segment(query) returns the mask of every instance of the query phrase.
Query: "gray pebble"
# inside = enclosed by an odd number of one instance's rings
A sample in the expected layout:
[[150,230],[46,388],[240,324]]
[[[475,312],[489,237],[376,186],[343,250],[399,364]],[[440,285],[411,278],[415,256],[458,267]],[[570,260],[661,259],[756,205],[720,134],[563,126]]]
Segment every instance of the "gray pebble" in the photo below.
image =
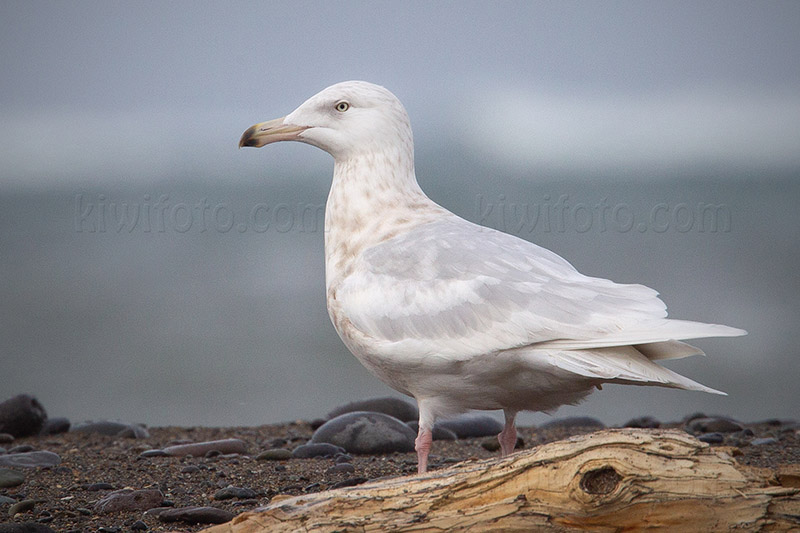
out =
[[337,463],[348,463],[352,462],[353,458],[351,455],[345,453],[341,453],[334,456],[334,462]]
[[256,497],[257,495],[254,491],[248,488],[244,488],[231,486],[219,490],[214,494],[213,499],[219,501],[233,499],[251,499]]
[[449,419],[443,420],[438,424],[441,428],[454,432],[459,439],[476,438],[491,436],[495,436],[503,430],[504,424],[493,417],[488,415],[478,414],[468,414]]
[[547,422],[539,426],[539,430],[564,429],[583,428],[600,429],[604,429],[606,425],[594,417],[577,416],[575,417],[570,417],[558,418]]
[[53,435],[68,432],[71,426],[69,419],[62,417],[48,418],[40,431],[40,435]]
[[292,450],[292,457],[304,459],[318,457],[332,457],[339,453],[345,453],[346,450],[338,446],[327,443],[308,443],[299,446]]
[[72,427],[71,432],[88,433],[94,433],[111,436],[116,436],[128,438],[147,438],[150,436],[144,426],[137,424],[132,424],[116,421],[103,420],[101,421],[89,421],[78,424]]
[[0,432],[0,443],[2,443],[6,444],[15,441],[14,436],[8,433],[6,433]]
[[196,473],[200,471],[199,467],[195,465],[191,465],[184,467],[181,471],[181,473],[187,474],[191,474]]
[[166,447],[163,451],[169,455],[176,456],[180,456],[191,455],[195,457],[202,457],[211,452],[217,452],[217,454],[245,454],[247,451],[247,446],[242,440],[233,438],[220,440],[178,445]]
[[15,446],[11,448],[6,452],[10,454],[21,453],[25,453],[30,451],[34,451],[34,447],[31,445],[27,444],[25,445],[21,445]]
[[730,433],[743,430],[743,426],[737,422],[727,418],[719,417],[706,417],[704,418],[696,418],[687,423],[687,427],[690,432],[696,435],[704,433]]
[[404,422],[419,419],[419,413],[417,407],[408,401],[399,398],[386,396],[354,401],[338,407],[329,412],[327,416],[328,419],[333,419],[343,414],[362,411],[383,413],[398,419]]
[[95,483],[87,484],[83,486],[84,490],[89,491],[114,490],[114,486],[108,483],[99,482]]
[[160,506],[163,499],[163,495],[160,490],[154,489],[143,489],[139,490],[123,489],[109,494],[97,502],[94,507],[94,510],[99,513],[110,513],[122,511],[145,511]]
[[35,506],[36,501],[32,499],[27,499],[18,502],[9,507],[8,516],[12,517],[18,514],[28,512],[33,510]]
[[5,467],[22,467],[26,468],[47,467],[52,467],[58,465],[61,460],[57,454],[47,451],[30,451],[32,452],[0,455],[0,466]]
[[350,453],[372,454],[377,453],[409,452],[414,450],[415,433],[399,419],[381,413],[373,412],[357,411],[344,414],[330,420],[314,432],[311,440],[315,443],[329,443],[343,448]]
[[0,533],[55,533],[54,530],[42,524],[31,522],[25,522],[21,523],[8,523],[0,524]]
[[661,423],[656,419],[650,416],[642,416],[630,420],[623,425],[623,427],[630,428],[636,428],[655,429],[661,427]]
[[344,462],[342,463],[338,463],[328,469],[326,473],[330,474],[347,473],[355,473],[355,467],[350,463]]
[[25,481],[25,477],[23,474],[16,471],[5,468],[0,468],[0,488],[9,488],[14,487],[20,485]]
[[697,439],[703,442],[710,444],[718,444],[724,442],[724,437],[721,433],[715,432],[710,433],[705,433],[698,436],[697,435]]
[[256,456],[256,460],[287,460],[292,458],[292,453],[290,450],[283,448],[274,448],[263,451]]
[[775,444],[779,442],[776,438],[770,437],[766,437],[764,438],[757,438],[750,441],[750,445],[756,446]]
[[171,455],[164,450],[160,449],[149,449],[151,450],[146,450],[142,452],[139,456],[141,458],[164,457]]
[[189,524],[220,524],[228,522],[236,516],[232,513],[225,510],[212,507],[186,507],[184,508],[168,509],[158,514],[158,519],[164,522],[181,522]]
[[0,403],[0,433],[5,433],[13,435],[15,437],[24,437],[38,434],[47,418],[47,415],[43,407],[35,397],[27,394],[20,394]]
[[0,495],[0,505],[5,505],[12,504],[16,502],[16,500],[3,495]]
[[135,531],[146,531],[148,528],[147,524],[143,521],[142,520],[138,520],[131,525],[131,529]]
[[329,489],[336,489],[340,488],[354,486],[364,483],[369,480],[364,477],[355,477],[340,481],[331,485]]

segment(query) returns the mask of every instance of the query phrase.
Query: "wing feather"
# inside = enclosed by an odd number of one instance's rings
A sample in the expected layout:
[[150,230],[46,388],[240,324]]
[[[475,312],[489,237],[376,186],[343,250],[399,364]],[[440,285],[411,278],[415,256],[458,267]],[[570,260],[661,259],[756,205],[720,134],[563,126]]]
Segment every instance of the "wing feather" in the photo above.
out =
[[463,358],[529,345],[566,350],[653,343],[676,339],[743,334],[741,330],[722,326],[667,319],[666,307],[655,291],[642,285],[624,284],[582,275],[563,258],[530,242],[452,216],[424,224],[367,250],[357,259],[352,272],[337,289],[337,299],[353,325],[391,351]]

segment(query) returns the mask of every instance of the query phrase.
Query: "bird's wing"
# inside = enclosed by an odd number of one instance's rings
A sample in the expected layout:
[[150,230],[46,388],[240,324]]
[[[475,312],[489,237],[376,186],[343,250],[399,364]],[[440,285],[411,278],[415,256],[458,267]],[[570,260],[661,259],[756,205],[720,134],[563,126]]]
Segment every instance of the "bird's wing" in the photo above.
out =
[[451,216],[424,224],[369,249],[354,260],[352,271],[337,288],[337,304],[353,326],[385,349],[399,353],[433,354],[450,358],[462,358],[528,345],[567,350],[650,343],[678,339],[742,334],[742,330],[716,325],[666,319],[666,308],[653,289],[640,285],[617,284],[611,281],[582,275],[561,257],[528,241]]

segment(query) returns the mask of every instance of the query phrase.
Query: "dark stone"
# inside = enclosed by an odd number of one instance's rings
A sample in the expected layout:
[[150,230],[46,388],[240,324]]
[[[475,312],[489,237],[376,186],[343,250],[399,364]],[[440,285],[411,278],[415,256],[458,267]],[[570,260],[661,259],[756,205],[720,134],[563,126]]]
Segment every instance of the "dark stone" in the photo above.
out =
[[437,425],[456,434],[459,439],[474,438],[478,438],[498,435],[504,429],[504,424],[493,417],[488,415],[474,414],[468,414],[439,422]]
[[69,419],[62,417],[57,417],[55,418],[50,418],[46,420],[40,432],[41,435],[52,435],[64,433],[69,431],[71,426]]
[[214,494],[213,499],[218,501],[232,499],[251,499],[256,497],[257,495],[254,491],[248,488],[244,488],[231,486],[219,490]]
[[145,531],[149,528],[148,527],[145,522],[144,523],[142,520],[138,520],[131,525],[131,529],[135,531]]
[[4,433],[0,432],[0,443],[10,443],[14,441],[14,436],[8,433]]
[[99,513],[110,513],[122,511],[145,511],[160,506],[163,499],[163,495],[160,490],[154,489],[143,489],[139,490],[123,489],[109,494],[97,502],[94,507],[94,510]]
[[699,418],[708,418],[706,414],[701,412],[695,412],[685,417],[682,421],[683,425],[687,425],[692,421]]
[[577,417],[568,417],[553,419],[539,426],[539,430],[566,429],[582,428],[603,429],[607,426],[595,418],[591,417],[575,416]]
[[697,418],[690,421],[687,425],[688,430],[695,435],[706,433],[730,433],[740,431],[744,428],[742,425],[735,421],[727,418],[719,417],[708,417],[704,418]]
[[55,533],[55,531],[49,527],[42,524],[31,522],[25,522],[23,523],[8,523],[0,524],[0,533]]
[[355,478],[350,478],[337,482],[330,486],[330,489],[336,489],[346,487],[354,486],[365,483],[368,479],[364,477],[353,477]]
[[308,422],[310,427],[311,427],[312,431],[317,429],[327,421],[327,419],[320,418],[316,418]]
[[225,510],[212,507],[186,507],[184,508],[169,509],[158,514],[158,519],[164,522],[182,522],[188,524],[220,524],[228,522],[234,518],[234,514]]
[[344,414],[330,420],[314,432],[311,440],[315,443],[329,443],[343,448],[350,453],[372,454],[377,453],[409,452],[414,450],[415,433],[400,420],[391,416],[376,412],[357,411]]
[[[442,424],[436,423],[432,431],[432,436],[433,440],[445,440],[450,441],[459,439],[458,436],[451,430],[441,426]],[[406,423],[412,430],[416,434],[418,433],[419,427],[418,421],[410,421]]]
[[766,445],[775,444],[779,442],[778,440],[772,437],[766,437],[764,438],[757,438],[750,441],[750,445],[755,446],[759,446]]
[[131,438],[147,438],[150,436],[146,429],[141,425],[137,424],[132,424],[116,421],[101,420],[103,421],[89,421],[78,424],[72,427],[71,432],[88,433],[95,433],[104,435]]
[[27,436],[36,435],[40,432],[47,417],[46,411],[36,398],[27,394],[21,394],[0,403],[0,433],[8,433],[17,438]]
[[181,471],[181,473],[186,474],[191,474],[196,473],[200,471],[199,467],[195,465],[191,465],[184,467]]
[[25,499],[14,504],[10,507],[8,511],[8,515],[12,517],[18,514],[33,511],[37,500],[29,499]]
[[625,423],[622,427],[632,428],[636,428],[655,429],[661,427],[661,423],[656,419],[647,415],[642,417],[634,418]]
[[242,440],[233,438],[220,440],[178,445],[166,447],[163,451],[167,454],[173,456],[182,456],[191,455],[195,457],[204,457],[210,452],[217,452],[217,455],[222,454],[245,454],[247,451],[247,446]]
[[0,467],[22,467],[26,468],[47,467],[52,467],[58,465],[61,460],[57,454],[47,451],[31,451],[31,452],[12,454],[0,455]]
[[12,448],[7,451],[7,453],[12,454],[21,453],[25,453],[30,451],[34,451],[34,447],[31,445],[28,444],[24,445],[19,445]]
[[344,462],[342,463],[338,463],[328,469],[326,473],[330,474],[347,473],[355,473],[355,467],[350,463]]
[[705,433],[698,436],[697,435],[697,439],[703,442],[710,444],[718,444],[724,442],[724,437],[721,433],[715,432],[710,433]]
[[87,484],[83,486],[84,490],[89,491],[112,490],[114,489],[113,485],[107,483],[99,482],[95,483]]
[[151,450],[146,450],[142,452],[138,457],[142,458],[165,457],[170,455],[167,452],[161,449],[149,449]]
[[292,458],[292,453],[290,450],[283,448],[274,448],[263,451],[256,456],[256,460],[287,460]]
[[7,505],[12,504],[16,502],[16,500],[3,495],[0,495],[0,505]]
[[344,453],[346,450],[338,446],[326,443],[308,443],[296,447],[292,452],[292,457],[299,458],[332,457],[339,453]]
[[398,419],[404,422],[419,419],[419,413],[417,407],[405,400],[399,398],[386,396],[354,401],[338,407],[328,413],[328,419],[332,419],[344,414],[354,412],[375,412],[385,414]]
[[4,468],[0,468],[0,488],[9,488],[17,486],[22,484],[25,480],[25,476],[21,473],[8,469]]
[[344,453],[339,453],[341,454],[337,454],[334,458],[334,462],[337,463],[348,463],[352,462],[353,458],[351,455]]

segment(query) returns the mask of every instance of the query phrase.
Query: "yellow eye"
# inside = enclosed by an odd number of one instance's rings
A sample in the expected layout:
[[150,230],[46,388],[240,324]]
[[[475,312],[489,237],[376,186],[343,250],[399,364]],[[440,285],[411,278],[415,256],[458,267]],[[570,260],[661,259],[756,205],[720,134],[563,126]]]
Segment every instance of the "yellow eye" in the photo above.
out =
[[339,112],[344,112],[348,110],[350,106],[351,105],[347,102],[345,101],[341,101],[336,104],[335,109]]

